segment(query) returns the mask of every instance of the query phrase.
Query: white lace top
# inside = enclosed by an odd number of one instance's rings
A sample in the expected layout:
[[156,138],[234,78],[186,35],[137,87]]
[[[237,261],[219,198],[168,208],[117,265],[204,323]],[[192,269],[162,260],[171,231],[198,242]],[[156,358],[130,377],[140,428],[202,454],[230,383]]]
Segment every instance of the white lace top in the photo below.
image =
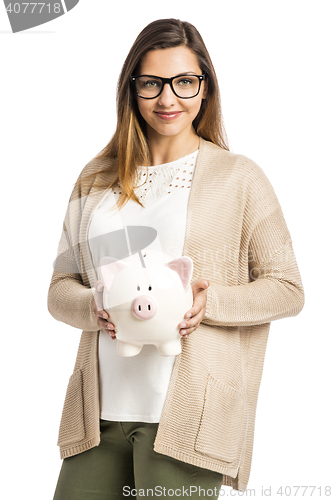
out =
[[[139,167],[135,192],[143,204],[146,200],[150,200],[155,198],[159,198],[172,193],[181,189],[190,189],[195,165],[198,152],[197,151],[180,159],[168,163],[155,166],[143,167]],[[121,192],[121,187],[119,184],[114,190],[114,194],[119,196]]]
[[[188,199],[198,151],[175,161],[157,166],[139,167],[135,191],[144,207],[131,200],[117,212],[113,208],[122,190],[120,185],[108,193],[94,212],[89,229],[89,244],[97,274],[100,279],[99,264],[101,258],[112,254],[112,237],[98,240],[97,236],[118,231],[126,226],[148,226],[156,229],[157,237],[145,248],[169,254],[172,259],[182,256],[185,233]],[[155,346],[145,345],[137,356],[126,358],[118,355],[116,351],[116,342],[101,330],[99,338],[99,370],[101,418],[106,420],[125,421],[159,422],[174,362],[174,356],[165,357],[160,355]],[[123,259],[128,260],[138,257],[129,252]]]

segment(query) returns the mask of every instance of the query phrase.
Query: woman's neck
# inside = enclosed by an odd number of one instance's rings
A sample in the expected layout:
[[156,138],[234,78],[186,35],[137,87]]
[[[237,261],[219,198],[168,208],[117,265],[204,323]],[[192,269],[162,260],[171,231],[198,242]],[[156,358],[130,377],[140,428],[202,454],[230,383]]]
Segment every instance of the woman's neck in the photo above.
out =
[[162,136],[148,133],[148,140],[151,157],[151,164],[152,166],[164,164],[176,160],[196,151],[199,146],[199,137],[193,128],[190,135],[186,138],[181,134],[174,136]]

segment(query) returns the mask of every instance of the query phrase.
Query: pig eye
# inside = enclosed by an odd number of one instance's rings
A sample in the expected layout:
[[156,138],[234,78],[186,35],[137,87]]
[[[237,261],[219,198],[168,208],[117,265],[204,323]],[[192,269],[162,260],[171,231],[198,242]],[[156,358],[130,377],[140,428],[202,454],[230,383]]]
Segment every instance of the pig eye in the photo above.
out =
[[138,284],[137,289],[139,292],[140,290],[140,286]]
[[153,290],[152,289],[151,284],[148,288],[149,291]]

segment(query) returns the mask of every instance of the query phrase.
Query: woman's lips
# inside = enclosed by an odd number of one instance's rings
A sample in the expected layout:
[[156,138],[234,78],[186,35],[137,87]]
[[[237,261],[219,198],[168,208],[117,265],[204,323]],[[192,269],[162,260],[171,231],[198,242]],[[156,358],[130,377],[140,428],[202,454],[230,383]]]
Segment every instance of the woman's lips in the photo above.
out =
[[155,115],[156,113],[158,117],[166,121],[169,121],[174,119],[181,115],[182,112],[181,111],[177,112],[156,112],[155,110]]

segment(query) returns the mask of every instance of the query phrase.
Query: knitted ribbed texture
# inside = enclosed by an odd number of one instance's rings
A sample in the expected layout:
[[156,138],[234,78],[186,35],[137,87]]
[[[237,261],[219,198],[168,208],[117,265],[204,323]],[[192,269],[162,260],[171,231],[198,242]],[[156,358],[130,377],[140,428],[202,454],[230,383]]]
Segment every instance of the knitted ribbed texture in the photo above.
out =
[[[200,146],[189,199],[185,240],[183,254],[192,258],[194,263],[193,279],[206,278],[210,281],[205,319],[188,338],[182,340],[182,352],[176,358],[154,446],[155,451],[195,465],[211,469],[223,474],[222,484],[245,490],[248,483],[251,465],[256,408],[270,323],[272,320],[298,314],[304,305],[303,287],[292,248],[291,239],[277,198],[267,178],[259,166],[246,157],[228,152],[200,138]],[[58,253],[63,255],[57,262],[50,286],[48,306],[51,313],[55,318],[83,330],[74,371],[69,383],[60,427],[58,443],[62,458],[79,453],[99,443],[99,404],[97,351],[98,341],[97,324],[92,310],[95,277],[87,241],[87,234],[92,211],[107,193],[98,191],[94,196],[80,197],[80,188],[75,188],[65,217],[64,228]],[[111,159],[92,160],[86,167],[81,175],[101,168],[107,161],[110,165],[109,181],[115,174]],[[65,272],[60,272],[63,264]]]

